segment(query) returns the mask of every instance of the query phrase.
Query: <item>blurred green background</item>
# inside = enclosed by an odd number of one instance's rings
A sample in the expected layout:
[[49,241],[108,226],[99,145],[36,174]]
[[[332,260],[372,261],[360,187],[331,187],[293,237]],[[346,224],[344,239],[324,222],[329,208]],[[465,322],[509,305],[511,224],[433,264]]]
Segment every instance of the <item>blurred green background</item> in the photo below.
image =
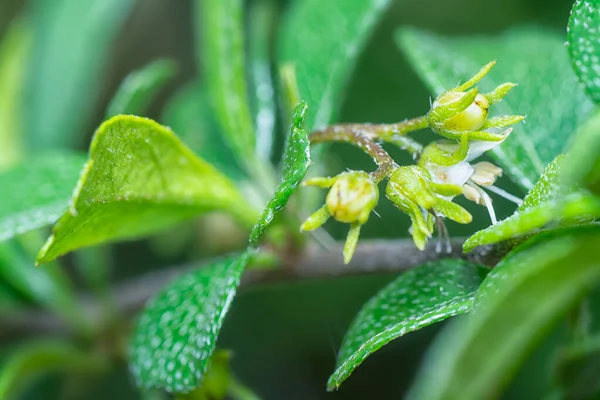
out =
[[[219,339],[219,346],[234,350],[233,366],[239,378],[265,399],[334,399],[399,398],[411,382],[424,351],[439,328],[434,326],[399,339],[368,358],[335,393],[325,393],[325,383],[334,366],[336,353],[346,328],[362,304],[394,277],[383,275],[259,287],[241,292],[235,302]],[[572,0],[506,0],[491,2],[476,0],[395,0],[372,36],[352,76],[342,107],[341,122],[391,122],[425,113],[429,106],[429,93],[395,45],[392,34],[400,26],[410,25],[448,35],[494,34],[512,26],[527,24],[540,25],[564,34]],[[158,58],[165,57],[177,60],[180,74],[161,92],[147,116],[160,121],[164,104],[177,89],[194,78],[197,72],[193,40],[192,2],[188,0],[138,0],[102,65],[105,75],[100,75],[100,99],[93,104],[93,117],[86,120],[79,141],[81,150],[85,150],[92,133],[104,118],[106,107],[117,87],[127,74]],[[168,233],[146,241],[115,245],[113,280],[118,281],[189,259],[190,254],[199,257],[243,244],[243,235],[234,243],[218,243],[228,240],[229,231],[207,237],[207,226],[221,226],[207,218],[199,224],[193,223],[183,225]],[[97,380],[76,382],[49,377],[29,390],[28,399],[58,399],[79,398],[77,386],[93,387],[94,399],[136,399],[137,395],[124,365],[121,370]],[[550,347],[563,332],[559,328],[539,349],[510,388],[506,398],[538,399],[543,391],[543,379]],[[377,211],[383,218],[372,218],[363,230],[363,238],[389,238],[406,237],[409,222],[405,215],[393,210],[389,202],[382,202]],[[372,169],[371,160],[350,146],[334,145],[325,161],[333,172],[349,168]],[[474,215],[474,223],[464,226],[448,223],[452,236],[463,236],[487,226],[489,222],[485,208],[463,203]],[[25,1],[0,0],[0,36],[4,35],[11,21],[24,11]],[[497,214],[500,220],[513,212],[514,205],[495,197]],[[330,222],[325,228],[337,239],[344,237],[347,227]],[[0,319],[0,346],[8,350],[18,342],[15,338],[2,335],[2,323]],[[523,195],[508,179],[503,178],[498,185],[513,193]],[[184,237],[191,232],[198,232],[192,240],[172,240],[173,236]],[[279,1],[279,13],[284,13],[290,1]],[[392,154],[401,162],[410,160],[398,151]],[[52,2],[46,1],[45,11],[50,13]],[[87,31],[75,31],[72,35],[87,35]],[[56,101],[61,102],[61,93],[56,93]]]

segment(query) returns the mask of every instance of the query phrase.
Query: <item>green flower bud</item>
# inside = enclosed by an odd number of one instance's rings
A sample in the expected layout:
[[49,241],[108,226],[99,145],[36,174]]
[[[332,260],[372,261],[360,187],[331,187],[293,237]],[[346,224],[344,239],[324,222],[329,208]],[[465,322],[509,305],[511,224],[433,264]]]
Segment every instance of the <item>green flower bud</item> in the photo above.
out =
[[357,222],[362,225],[368,220],[369,215],[376,205],[379,197],[377,185],[372,177],[367,173],[363,171],[351,171],[338,175],[326,198],[326,205],[329,212],[333,218],[341,222],[348,223]]
[[[488,116],[489,102],[483,95],[477,94],[473,102],[463,111],[447,119],[442,122],[443,128],[448,130],[464,132],[475,131],[481,128],[484,124]],[[439,97],[434,104],[433,107],[444,105],[463,99],[467,93],[465,92],[447,92]]]
[[458,140],[462,134],[468,133],[468,140],[492,141],[491,142],[504,140],[506,132],[501,134],[485,130],[491,128],[505,128],[510,125],[523,120],[524,116],[516,115],[488,118],[488,113],[490,106],[502,100],[516,84],[509,82],[504,83],[495,88],[491,93],[479,94],[477,88],[471,88],[476,84],[488,73],[496,62],[490,62],[465,83],[443,93],[435,99],[430,110],[426,116],[428,124],[434,132],[446,138]]

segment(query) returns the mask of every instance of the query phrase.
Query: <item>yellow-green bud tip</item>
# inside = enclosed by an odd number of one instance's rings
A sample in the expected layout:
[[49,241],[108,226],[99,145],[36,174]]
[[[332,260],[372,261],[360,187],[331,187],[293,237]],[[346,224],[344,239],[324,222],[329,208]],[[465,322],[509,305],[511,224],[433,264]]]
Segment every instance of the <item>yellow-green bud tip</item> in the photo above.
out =
[[371,212],[377,204],[379,195],[377,185],[373,179],[368,173],[361,171],[351,171],[338,175],[328,194],[326,200],[326,207],[332,217],[341,222],[348,223],[360,222],[360,224],[364,224],[367,220]]
[[[485,122],[488,115],[489,103],[485,95],[477,94],[474,101],[463,111],[454,116],[447,119],[442,123],[444,128],[451,131],[457,131],[464,132],[475,131],[481,128]],[[448,92],[442,96],[436,101],[440,105],[447,104],[458,100],[466,95],[466,92]]]

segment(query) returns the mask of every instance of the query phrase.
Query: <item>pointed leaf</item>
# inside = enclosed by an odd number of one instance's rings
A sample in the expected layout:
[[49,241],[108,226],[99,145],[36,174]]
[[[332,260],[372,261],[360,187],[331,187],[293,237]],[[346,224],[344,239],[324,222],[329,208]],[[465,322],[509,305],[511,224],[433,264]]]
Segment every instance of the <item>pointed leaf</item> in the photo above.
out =
[[304,177],[310,163],[310,144],[304,127],[304,123],[307,107],[306,102],[302,102],[294,109],[291,131],[284,157],[284,165],[282,175],[282,179],[274,194],[259,219],[252,230],[250,237],[250,244],[254,246],[270,225],[275,217],[287,203],[292,194],[294,193],[298,185]]
[[248,159],[253,154],[255,147],[255,137],[247,94],[248,87],[244,62],[243,11],[244,5],[242,0],[195,0],[198,50],[198,58],[204,65],[205,80],[207,84],[214,112],[217,116],[223,132],[235,154],[239,157]]
[[0,197],[0,242],[20,234],[54,223],[63,212],[67,209],[70,198],[80,173],[81,168],[85,161],[85,156],[77,154],[64,153],[37,157],[0,174],[0,187],[4,195]]
[[436,95],[473,75],[482,65],[497,59],[497,64],[481,82],[479,92],[488,92],[503,82],[515,82],[519,84],[504,100],[490,108],[491,116],[502,115],[527,115],[526,123],[518,123],[505,143],[492,149],[492,155],[507,171],[514,181],[526,189],[530,189],[550,162],[565,149],[565,145],[577,126],[587,118],[593,106],[577,82],[564,47],[564,38],[549,31],[523,28],[508,31],[502,35],[491,37],[445,38],[413,29],[404,29],[399,32],[398,39],[401,47],[432,92]]
[[335,371],[328,380],[327,390],[334,390],[370,355],[389,342],[408,333],[456,315],[465,313],[469,311],[476,291],[483,279],[481,272],[477,267],[462,260],[451,260],[447,259],[428,263],[402,274],[368,301],[357,315],[346,333],[339,352]]
[[533,187],[524,198],[522,203],[517,209],[518,213],[531,208],[539,206],[544,203],[560,196],[560,190],[562,183],[562,169],[565,164],[565,155],[559,155],[547,166],[544,172]]
[[139,387],[147,389],[159,388],[172,392],[185,393],[191,391],[199,386],[205,373],[211,356],[215,349],[217,338],[225,316],[235,295],[243,271],[251,255],[247,252],[241,255],[232,256],[214,262],[195,271],[185,274],[166,286],[154,299],[149,302],[136,327],[131,344],[131,370]]
[[174,130],[184,143],[190,147],[195,153],[234,180],[241,180],[245,176],[231,150],[225,143],[221,131],[210,107],[208,95],[204,87],[198,82],[194,82],[181,88],[169,101],[166,105],[163,115],[164,122]]
[[366,44],[374,28],[392,1],[386,0],[348,0],[342,1],[296,0],[288,11],[287,18],[282,25],[283,29],[279,36],[278,51],[278,58],[280,65],[287,64],[294,66],[301,98],[306,100],[312,110],[307,117],[306,129],[310,132],[314,129],[328,125],[336,120],[342,99],[343,89],[363,48]]
[[588,94],[596,103],[600,103],[600,31],[598,28],[600,25],[600,1],[596,0],[576,0],[571,10],[571,14],[567,28],[567,45],[573,66],[580,80],[583,84]]
[[38,376],[42,373],[70,371],[80,374],[84,372],[93,373],[99,373],[109,366],[105,360],[91,354],[82,352],[69,343],[58,341],[42,341],[23,346],[14,351],[0,367],[0,399],[13,399],[20,398],[19,392],[27,387],[32,379]]
[[141,69],[131,72],[123,81],[108,106],[107,113],[108,118],[121,114],[144,115],[152,101],[161,88],[174,76],[177,71],[177,65],[171,60],[163,59],[152,62]]
[[418,376],[409,400],[439,400],[444,399],[479,400],[498,396],[502,384],[507,383],[528,353],[550,328],[596,284],[600,281],[600,267],[595,253],[588,250],[600,247],[600,231],[596,226],[569,230],[557,234],[553,232],[536,237],[506,258],[486,277],[475,299],[472,314],[461,320],[455,320],[437,338]]
[[119,116],[106,121],[97,131],[91,145],[90,158],[83,171],[69,210],[57,221],[52,234],[38,255],[38,262],[46,262],[75,249],[100,243],[143,236],[165,228],[175,223],[207,211],[222,210],[231,213],[242,223],[249,224],[257,215],[239,193],[233,183],[203,160],[196,156],[178,140],[172,131],[148,119],[130,116]]
[[76,146],[82,144],[85,136],[81,134],[92,113],[103,82],[102,77],[107,66],[111,47],[131,9],[135,0],[106,0],[90,2],[83,2],[79,0],[32,0],[31,5],[33,36],[32,52],[27,71],[27,90],[25,94],[25,109],[27,113],[25,120],[28,144],[31,149],[45,150]]
[[600,216],[600,200],[586,192],[575,192],[564,195],[560,188],[562,175],[561,166],[567,162],[563,156],[559,156],[549,165],[540,179],[525,198],[522,204],[513,215],[502,221],[483,230],[477,232],[465,241],[463,245],[463,251],[468,252],[478,246],[495,243],[523,235],[532,233],[554,222],[559,222],[566,224],[585,221],[594,216]]

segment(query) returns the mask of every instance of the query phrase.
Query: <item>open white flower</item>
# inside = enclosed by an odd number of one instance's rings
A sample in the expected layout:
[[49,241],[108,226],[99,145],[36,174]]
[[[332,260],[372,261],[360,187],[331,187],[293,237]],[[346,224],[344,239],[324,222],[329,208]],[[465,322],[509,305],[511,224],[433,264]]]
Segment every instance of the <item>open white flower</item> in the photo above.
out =
[[[460,143],[448,141],[437,141],[432,143],[425,148],[419,161],[419,165],[426,169],[431,175],[433,181],[437,183],[450,184],[462,187],[465,198],[487,208],[492,224],[496,224],[497,220],[491,198],[483,188],[520,205],[522,200],[493,185],[498,177],[502,176],[502,169],[490,162],[485,161],[474,164],[470,163],[484,153],[503,143],[513,130],[509,128],[504,134],[504,138],[500,141],[467,141],[467,137],[463,136]],[[451,200],[451,196],[445,196],[446,199]]]

